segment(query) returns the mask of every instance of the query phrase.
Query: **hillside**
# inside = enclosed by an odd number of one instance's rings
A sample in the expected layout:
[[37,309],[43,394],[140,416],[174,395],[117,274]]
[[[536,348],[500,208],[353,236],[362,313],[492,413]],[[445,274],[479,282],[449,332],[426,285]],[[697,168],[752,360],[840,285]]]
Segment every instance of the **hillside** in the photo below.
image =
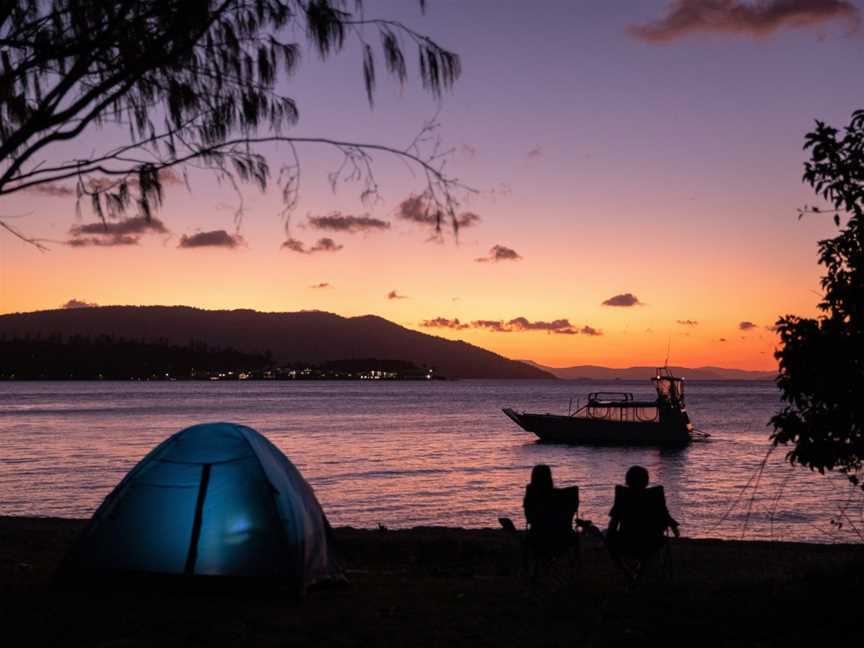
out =
[[[565,379],[608,380],[647,380],[655,375],[656,367],[640,366],[624,368],[613,368],[591,365],[587,365],[559,368],[548,367],[528,361],[528,363],[552,374],[559,378]],[[776,376],[776,372],[754,371],[713,367],[688,368],[684,367],[670,367],[672,374],[691,380],[773,380]]]
[[262,353],[269,350],[277,362],[307,362],[318,364],[338,360],[361,358],[395,359],[433,368],[440,375],[452,378],[554,378],[550,373],[522,362],[512,360],[462,341],[452,341],[410,330],[382,318],[370,315],[348,318],[325,312],[307,311],[288,313],[268,313],[249,310],[211,311],[182,306],[107,306],[103,307],[51,310],[0,315],[0,335],[15,337],[59,334],[63,336],[109,334],[127,339],[148,340],[164,339],[174,344],[185,344],[194,339],[213,346],[230,347],[246,353]]

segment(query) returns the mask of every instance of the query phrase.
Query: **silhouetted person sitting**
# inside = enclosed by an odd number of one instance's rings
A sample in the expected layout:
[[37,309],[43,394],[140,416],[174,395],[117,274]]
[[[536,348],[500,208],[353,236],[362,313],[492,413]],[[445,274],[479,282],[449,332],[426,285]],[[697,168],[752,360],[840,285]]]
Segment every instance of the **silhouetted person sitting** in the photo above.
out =
[[541,464],[532,468],[531,481],[526,488],[523,506],[529,527],[527,543],[535,553],[553,557],[562,554],[577,544],[578,537],[573,527],[573,519],[578,510],[579,502],[578,487],[555,488],[549,466]]
[[[633,466],[627,471],[625,479],[626,486],[617,485],[615,489],[615,501],[610,513],[610,523],[607,535],[607,544],[614,559],[628,574],[634,580],[640,576],[649,560],[667,542],[666,533],[668,528],[675,536],[679,536],[678,522],[671,517],[666,505],[665,494],[662,486],[654,486],[648,489],[649,477],[648,471],[640,466]],[[631,558],[636,562],[631,566],[627,565],[621,558],[625,556]]]

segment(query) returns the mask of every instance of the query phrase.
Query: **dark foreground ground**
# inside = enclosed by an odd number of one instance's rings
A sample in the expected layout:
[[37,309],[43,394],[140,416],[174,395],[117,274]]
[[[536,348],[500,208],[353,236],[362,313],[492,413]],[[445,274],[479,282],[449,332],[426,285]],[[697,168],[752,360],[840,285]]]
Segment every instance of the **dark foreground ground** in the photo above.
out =
[[51,583],[52,572],[84,522],[58,519],[0,518],[0,645],[129,648],[141,646],[233,646],[437,646],[466,645],[513,646],[602,644],[655,639],[667,645],[768,645],[840,642],[860,646],[864,624],[864,547],[680,539],[671,545],[669,569],[658,569],[638,588],[630,592],[600,545],[584,542],[581,570],[573,573],[563,564],[536,586],[529,586],[521,570],[519,540],[500,531],[432,528],[392,531],[336,529],[336,535],[350,581],[345,587],[313,590],[298,604],[282,597],[123,590],[100,591],[60,589]]

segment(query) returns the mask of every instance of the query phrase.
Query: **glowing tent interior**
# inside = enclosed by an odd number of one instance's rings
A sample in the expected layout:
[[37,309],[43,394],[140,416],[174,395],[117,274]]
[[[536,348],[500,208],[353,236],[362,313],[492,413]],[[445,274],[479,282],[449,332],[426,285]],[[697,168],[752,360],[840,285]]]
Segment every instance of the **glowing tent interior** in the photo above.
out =
[[159,445],[137,464],[105,499],[65,560],[62,573],[86,573],[112,576],[122,574],[235,577],[261,579],[299,592],[315,582],[338,576],[338,568],[331,555],[328,521],[311,487],[283,453],[259,433],[249,427],[228,423],[206,423],[182,430]]

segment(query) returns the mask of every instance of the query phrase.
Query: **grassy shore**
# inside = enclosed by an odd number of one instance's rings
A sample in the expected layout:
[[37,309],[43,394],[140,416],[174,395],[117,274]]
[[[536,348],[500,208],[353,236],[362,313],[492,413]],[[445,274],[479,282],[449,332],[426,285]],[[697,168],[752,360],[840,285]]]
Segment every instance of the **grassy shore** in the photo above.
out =
[[0,517],[0,616],[5,646],[100,646],[105,647],[234,645],[239,646],[362,646],[369,645],[422,646],[468,645],[513,646],[599,644],[655,639],[665,643],[696,642],[700,645],[767,645],[845,640],[857,646],[862,636],[861,600],[864,593],[864,547],[681,539],[672,543],[668,570],[660,565],[632,592],[599,543],[583,542],[581,568],[571,571],[563,566],[532,587],[521,572],[519,540],[502,531],[429,528],[390,531],[337,528],[335,537],[351,583],[342,587],[313,590],[298,604],[279,597],[128,591],[64,590],[52,584],[52,573],[83,524],[80,520]]

